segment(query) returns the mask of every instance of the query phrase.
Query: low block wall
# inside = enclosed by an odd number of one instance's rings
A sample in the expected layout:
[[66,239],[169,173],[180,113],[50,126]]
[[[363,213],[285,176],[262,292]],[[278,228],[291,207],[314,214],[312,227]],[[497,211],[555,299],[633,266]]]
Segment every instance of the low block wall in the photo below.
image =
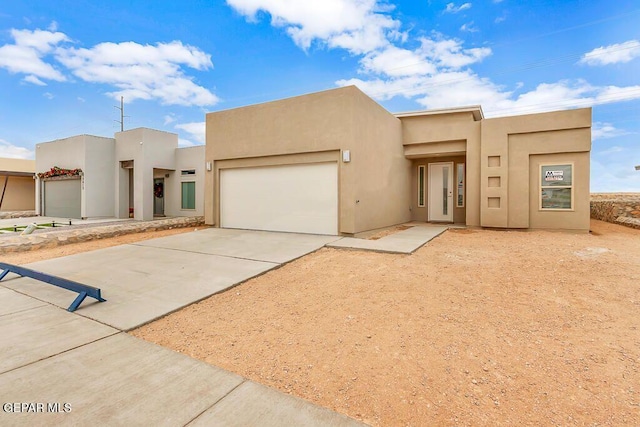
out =
[[89,227],[69,230],[59,230],[22,236],[9,236],[0,238],[0,253],[18,252],[44,248],[50,248],[62,245],[106,238],[148,231],[157,231],[176,228],[194,227],[204,225],[204,217],[181,217],[167,219],[147,221],[135,221],[119,224]]
[[0,213],[0,219],[10,219],[15,218],[32,217],[36,216],[36,212],[34,211],[3,211],[1,212]]
[[590,209],[591,213],[591,218],[640,229],[640,193],[593,193],[591,197]]

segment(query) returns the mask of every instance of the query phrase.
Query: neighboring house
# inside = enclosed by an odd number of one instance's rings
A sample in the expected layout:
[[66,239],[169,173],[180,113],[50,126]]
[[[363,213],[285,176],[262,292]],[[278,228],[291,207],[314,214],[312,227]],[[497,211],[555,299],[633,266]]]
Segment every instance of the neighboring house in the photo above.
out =
[[0,211],[33,211],[35,207],[35,183],[34,179],[35,165],[35,161],[33,160],[6,158],[0,158]]
[[589,179],[591,136],[591,108],[490,119],[485,119],[480,106],[397,114],[391,114],[355,87],[351,86],[277,101],[206,114],[206,138],[205,223],[222,227],[346,235],[411,221],[422,221],[465,224],[469,226],[521,229],[536,228],[588,231],[589,227]]
[[204,146],[178,148],[178,138],[176,134],[145,128],[139,128],[116,133],[114,138],[80,135],[36,145],[36,170],[38,174],[36,189],[36,210],[39,215],[69,218],[96,218],[100,217],[133,218],[140,220],[148,220],[160,216],[196,216],[203,215]]

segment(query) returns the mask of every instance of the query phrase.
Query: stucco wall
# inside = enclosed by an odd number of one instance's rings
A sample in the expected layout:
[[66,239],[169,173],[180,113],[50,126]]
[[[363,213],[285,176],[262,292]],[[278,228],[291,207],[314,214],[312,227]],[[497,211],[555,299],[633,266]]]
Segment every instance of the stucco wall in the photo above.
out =
[[71,169],[80,168],[84,170],[86,166],[85,159],[85,137],[88,135],[80,135],[71,137],[48,142],[42,143],[36,145],[36,172],[40,173],[45,172],[55,166],[67,169]]
[[118,216],[122,218],[128,217],[129,199],[129,171],[122,168],[120,162],[133,160],[133,198],[134,218],[138,220],[148,220],[153,219],[153,188],[154,168],[170,170],[175,170],[175,151],[178,146],[178,139],[176,134],[145,128],[139,128],[115,133],[115,175],[116,181],[115,210]]
[[[0,207],[0,211],[26,211],[35,209],[35,181],[32,176],[8,176],[0,174],[0,194],[4,191],[4,195]],[[5,179],[6,180],[6,187],[5,188]]]
[[[395,117],[355,87],[337,89],[253,106],[208,114],[206,121],[207,146],[205,152],[205,162],[212,162],[213,172],[205,172],[205,220],[207,224],[219,224],[218,178],[221,169],[232,167],[248,167],[296,162],[337,161],[339,177],[339,233],[350,234],[424,217],[417,209],[415,201],[416,159],[423,159],[425,165],[446,159],[465,164],[465,209],[454,208],[454,221],[473,226],[512,228],[557,228],[588,230],[589,154],[591,147],[591,109],[583,109],[483,120],[479,107],[401,114]],[[539,184],[533,185],[533,170],[551,159],[574,163],[573,210],[564,212],[541,211],[537,203]],[[341,156],[348,149],[351,155],[351,162],[343,162]]]
[[[175,150],[175,171],[170,173],[170,178],[165,180],[165,192],[167,196],[167,200],[165,206],[165,214],[168,216],[203,216],[204,212],[204,188],[205,166],[204,162],[205,146],[196,146],[192,147],[179,148]],[[181,209],[181,198],[182,197],[181,186],[182,182],[195,182],[195,210]],[[182,176],[180,171],[194,169],[196,173],[193,175]]]
[[[454,160],[458,161],[461,154],[465,154],[466,175],[465,184],[466,190],[464,220],[460,220],[460,212],[457,208],[454,212],[454,221],[465,223],[469,226],[480,226],[480,121],[475,120],[472,112],[458,112],[446,113],[441,114],[418,116],[401,117],[403,134],[403,143],[408,157],[415,159],[429,159],[428,162],[445,161],[439,159],[459,156]],[[415,171],[412,171],[412,182],[416,181]],[[416,216],[422,218],[424,213],[416,212]]]
[[[244,167],[318,161],[337,161],[339,178],[339,232],[349,234],[406,221],[409,217],[409,163],[402,154],[400,121],[353,86],[278,101],[208,114],[206,128],[207,142],[205,160],[213,163],[213,173],[206,173],[205,198],[205,219],[208,224],[219,224],[219,184],[217,178],[221,169],[231,167],[241,160]],[[349,149],[352,161],[346,163],[341,161],[340,152]]]
[[115,214],[115,208],[114,199],[115,195],[114,184],[114,171],[113,167],[115,151],[115,140],[111,138],[106,138],[91,136],[85,136],[84,141],[85,156],[84,181],[84,195],[82,202],[83,217],[89,218],[100,217],[113,217]]
[[[353,116],[353,96],[357,89],[353,87],[349,87],[229,110],[211,113],[206,115],[206,139],[205,160],[211,162],[214,170],[206,174],[205,189],[205,223],[219,225],[219,169],[233,165],[226,160],[246,159],[242,167],[284,164],[294,161],[313,162],[315,158],[312,153],[332,151],[337,152],[344,146],[351,146],[354,139]],[[341,230],[354,230],[353,206],[348,211],[341,208],[347,205],[347,199],[353,202],[352,169],[344,170],[339,163],[339,226]]]
[[34,173],[36,164],[35,160],[25,159],[0,158],[0,171],[13,172]]
[[[88,135],[78,135],[71,137],[38,144],[36,146],[36,173],[46,172],[55,166],[65,169],[74,169],[79,168],[86,171],[85,138]],[[36,204],[35,208],[38,215],[43,215],[42,180],[37,180],[36,189]],[[80,185],[82,193],[81,200],[84,199],[84,186]],[[81,215],[84,216],[84,207],[81,207]]]
[[[589,154],[591,146],[591,108],[483,120],[481,127],[481,149],[480,164],[481,168],[480,185],[480,193],[481,225],[485,227],[516,228],[530,228],[532,217],[536,226],[544,228],[561,228],[588,230],[589,178]],[[537,192],[539,185],[532,187],[530,156],[562,154],[563,153],[562,159],[575,161],[577,167],[575,171],[574,210],[565,212],[540,211],[530,202],[534,197],[531,192]]]
[[[83,172],[81,187],[81,214],[82,218],[99,217],[114,217],[114,172],[113,168],[115,139],[88,135],[76,136],[36,145],[36,172],[45,172],[55,166],[67,169],[81,168]],[[36,207],[39,214],[41,206]],[[40,192],[38,187],[38,198],[40,198]]]
[[0,158],[0,196],[4,189],[4,194],[0,207],[0,211],[6,212],[15,211],[30,211],[35,209],[35,202],[36,198],[35,191],[35,181],[33,177],[36,165],[35,160],[6,158]]
[[[411,186],[410,175],[411,162],[405,157],[402,145],[402,122],[359,90],[354,95],[354,110],[353,125],[355,129],[354,141],[351,150],[351,163],[343,163],[342,171],[353,168],[352,182],[353,188],[352,200],[346,198],[345,203],[353,206],[354,227],[351,232],[344,229],[344,233],[357,233],[409,221],[411,217],[410,190]],[[342,150],[350,148],[345,145]]]
[[[530,155],[529,182],[529,190],[530,194],[529,203],[529,228],[536,229],[556,229],[588,231],[590,226],[589,195],[589,174],[590,156],[588,152]],[[574,209],[569,212],[544,210],[540,209],[540,197],[541,185],[540,168],[541,164],[573,164],[574,200]]]

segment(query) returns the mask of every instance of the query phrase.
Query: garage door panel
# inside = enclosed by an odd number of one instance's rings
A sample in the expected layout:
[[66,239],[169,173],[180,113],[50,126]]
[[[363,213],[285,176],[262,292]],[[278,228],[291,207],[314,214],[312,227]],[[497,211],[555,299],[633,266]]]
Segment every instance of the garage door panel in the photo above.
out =
[[323,234],[337,234],[338,200],[337,163],[322,163],[307,165],[293,165],[269,167],[228,169],[220,171],[220,210],[222,227]]
[[81,190],[80,179],[69,180],[44,181],[44,215],[52,217],[77,218],[81,218]]

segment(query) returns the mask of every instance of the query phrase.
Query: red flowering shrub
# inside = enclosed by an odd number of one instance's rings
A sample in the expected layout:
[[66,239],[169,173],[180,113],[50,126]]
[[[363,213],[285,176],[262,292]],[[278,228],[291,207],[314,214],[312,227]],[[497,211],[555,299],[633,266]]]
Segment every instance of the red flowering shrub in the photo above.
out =
[[65,169],[55,166],[48,171],[36,174],[40,178],[49,178],[63,176],[78,176],[82,174],[82,170],[78,168],[74,169]]

